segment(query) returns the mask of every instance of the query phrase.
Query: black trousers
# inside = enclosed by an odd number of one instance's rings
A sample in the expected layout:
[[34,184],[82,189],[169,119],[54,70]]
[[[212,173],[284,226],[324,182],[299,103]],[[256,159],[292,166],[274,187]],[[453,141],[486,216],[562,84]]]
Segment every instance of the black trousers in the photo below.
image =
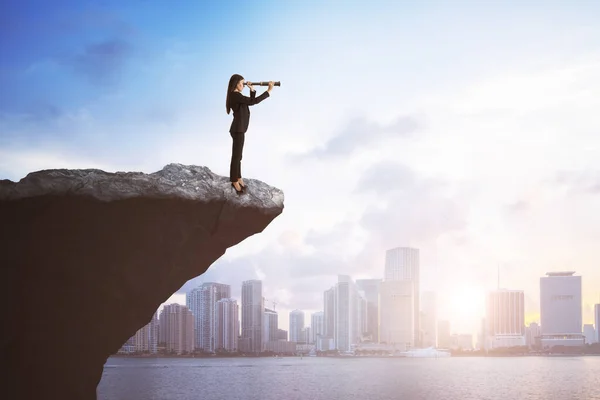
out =
[[230,168],[230,182],[236,182],[241,176],[241,164],[245,134],[246,133],[240,132],[230,132],[233,140],[231,161]]

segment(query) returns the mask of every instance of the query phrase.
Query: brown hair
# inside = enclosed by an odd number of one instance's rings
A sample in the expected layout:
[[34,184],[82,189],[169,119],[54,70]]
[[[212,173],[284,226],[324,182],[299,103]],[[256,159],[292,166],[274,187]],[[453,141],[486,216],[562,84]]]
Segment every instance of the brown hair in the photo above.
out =
[[231,107],[230,104],[230,93],[234,91],[239,81],[244,79],[242,75],[237,74],[233,74],[230,79],[229,82],[227,91],[226,104],[226,108],[227,114],[230,114]]

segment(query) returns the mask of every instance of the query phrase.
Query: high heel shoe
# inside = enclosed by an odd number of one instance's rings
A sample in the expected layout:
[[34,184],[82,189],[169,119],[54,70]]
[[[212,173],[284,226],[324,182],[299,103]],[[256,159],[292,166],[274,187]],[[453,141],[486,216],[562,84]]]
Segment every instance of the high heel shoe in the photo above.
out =
[[242,194],[243,193],[243,189],[239,191],[237,189],[234,184],[234,182],[231,182],[231,184],[234,189],[238,195]]

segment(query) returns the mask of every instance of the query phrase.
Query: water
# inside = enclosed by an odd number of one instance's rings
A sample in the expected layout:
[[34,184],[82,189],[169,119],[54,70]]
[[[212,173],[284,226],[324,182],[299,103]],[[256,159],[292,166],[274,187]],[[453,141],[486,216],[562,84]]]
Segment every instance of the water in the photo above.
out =
[[110,358],[105,365],[103,376],[97,391],[99,400],[233,400],[237,399],[252,400],[318,400],[457,399],[464,400],[509,399],[556,400],[571,399],[583,400],[600,399],[600,357],[526,357],[492,358],[389,359],[305,357],[299,358],[168,359]]

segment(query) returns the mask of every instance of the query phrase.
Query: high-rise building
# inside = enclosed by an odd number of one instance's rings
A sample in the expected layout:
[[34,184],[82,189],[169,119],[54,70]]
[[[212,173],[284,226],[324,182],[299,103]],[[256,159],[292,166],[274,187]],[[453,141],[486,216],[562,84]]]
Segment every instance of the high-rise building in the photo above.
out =
[[193,352],[194,350],[195,334],[194,336],[195,323],[193,314],[186,306],[178,304],[170,304],[164,306],[160,314],[159,322],[160,340],[168,353],[172,352],[176,354],[181,354]]
[[532,322],[526,329],[526,345],[530,348],[537,348],[541,333],[541,329],[538,323]]
[[422,292],[421,311],[421,326],[422,338],[421,343],[423,347],[437,347],[437,313],[436,294],[430,291]]
[[594,313],[596,338],[596,342],[600,344],[600,304],[595,304],[594,309]]
[[[384,282],[403,281],[412,283],[412,302],[413,306],[412,319],[413,335],[409,343],[413,346],[420,346],[420,332],[421,328],[420,323],[420,257],[418,249],[407,247],[398,247],[386,251],[386,255],[384,277]],[[382,310],[387,315],[398,315],[399,310]],[[402,289],[402,293],[406,293],[406,289]],[[391,304],[401,304],[399,303],[388,303]],[[400,317],[404,319],[405,315]]]
[[367,303],[366,318],[367,318],[366,325],[366,329],[365,333],[371,338],[371,341],[377,342],[379,337],[379,297],[380,285],[383,279],[361,279],[356,280],[356,284],[360,290],[364,291],[364,297]]
[[258,280],[247,280],[242,283],[242,313],[241,318],[242,322],[241,331],[241,338],[242,342],[240,345],[242,351],[250,353],[261,353],[263,344],[262,333],[264,326],[263,320],[264,314],[264,300],[262,290],[262,281]]
[[311,318],[311,338],[310,343],[313,344],[317,343],[317,339],[324,336],[324,312],[322,311],[312,313]]
[[158,319],[158,315],[156,312],[149,323],[137,331],[134,337],[134,344],[136,351],[141,352],[147,352],[153,354],[157,352],[158,336],[158,330],[159,326]]
[[277,341],[278,339],[277,335],[278,329],[278,315],[276,311],[266,308],[265,307],[264,314],[264,323],[263,338],[263,343],[267,343],[273,341]]
[[299,310],[294,310],[289,313],[289,334],[291,342],[301,343],[305,343],[305,338],[302,334],[304,327],[304,317],[305,315],[303,311]]
[[594,325],[592,324],[584,324],[583,329],[583,333],[585,337],[585,341],[587,345],[588,344],[596,343]]
[[574,276],[574,272],[554,272],[540,278],[540,300],[541,322],[541,346],[546,349],[556,345],[573,346],[580,346],[584,344],[584,337],[582,333],[582,285],[581,276]]
[[344,352],[351,351],[352,345],[360,343],[362,333],[360,330],[363,320],[361,320],[361,309],[366,309],[366,303],[359,293],[358,288],[353,280],[348,275],[338,275],[338,281],[334,289],[335,297],[334,301],[335,307],[334,312],[335,316],[334,325],[334,336],[333,336],[335,347],[339,351]]
[[239,318],[239,307],[236,300],[229,298],[225,298],[218,300],[215,306],[215,351],[225,351],[230,352],[238,350],[238,338],[240,333]]
[[212,282],[208,282],[202,284],[198,287],[191,290],[186,296],[186,304],[193,314],[195,319],[195,348],[202,349],[207,352],[215,352],[215,332],[216,328],[215,321],[215,316],[216,304],[219,300],[231,297],[231,290],[230,285]]
[[302,342],[299,343],[310,344],[311,336],[311,330],[310,326],[306,326],[302,329],[301,336]]
[[385,281],[381,283],[380,290],[380,332],[379,343],[399,345],[407,349],[415,347],[414,312],[414,283],[408,280],[398,280],[396,281]]
[[336,287],[334,286],[324,292],[324,334],[325,338],[333,339],[335,332],[336,308],[337,307],[336,300],[337,297],[336,292]]
[[452,345],[452,339],[451,335],[450,322],[446,320],[438,321],[437,339],[438,337],[438,348],[445,349],[450,349]]
[[515,290],[499,289],[489,293],[487,301],[487,313],[486,317],[487,325],[487,330],[486,335],[487,339],[486,348],[490,349],[507,347],[522,346],[526,345],[524,317],[524,292],[521,290]]
[[140,352],[153,354],[157,353],[158,335],[158,329],[159,325],[158,320],[158,314],[155,312],[150,322],[136,332],[123,346],[119,352],[123,353]]
[[277,339],[275,340],[282,340],[287,341],[288,339],[288,332],[285,330],[281,329],[277,329]]

